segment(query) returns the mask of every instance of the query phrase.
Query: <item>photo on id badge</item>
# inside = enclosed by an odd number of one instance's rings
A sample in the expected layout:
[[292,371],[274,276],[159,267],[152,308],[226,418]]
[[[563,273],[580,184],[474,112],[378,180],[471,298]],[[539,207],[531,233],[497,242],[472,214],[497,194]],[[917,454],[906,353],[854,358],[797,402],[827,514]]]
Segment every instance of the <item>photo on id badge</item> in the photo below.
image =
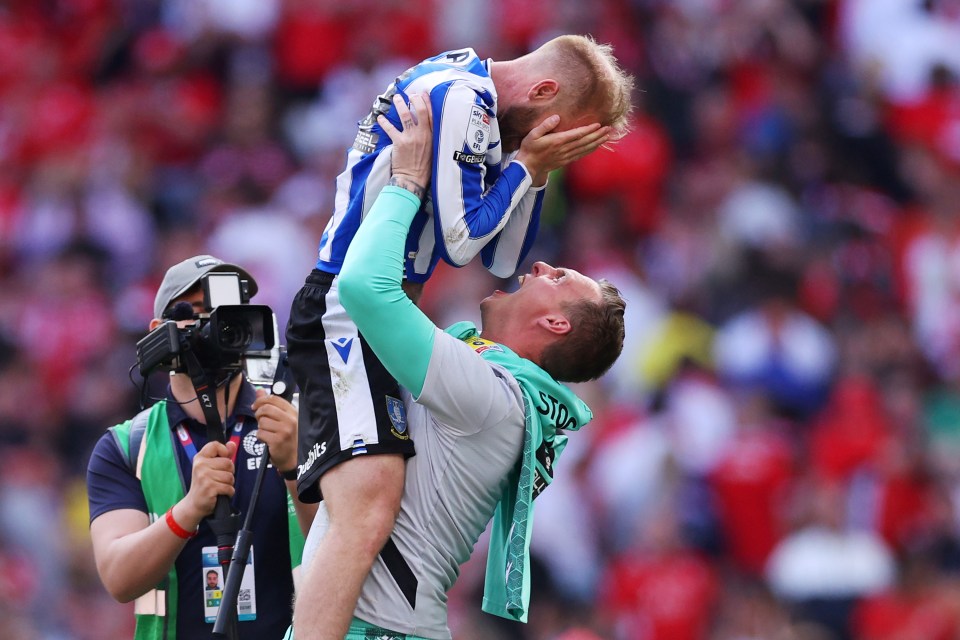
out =
[[[205,621],[209,623],[215,622],[223,594],[225,578],[217,559],[217,548],[212,546],[202,548],[202,572]],[[256,619],[256,606],[254,564],[254,549],[250,548],[247,563],[242,576],[237,598],[237,617],[239,621],[252,620]]]

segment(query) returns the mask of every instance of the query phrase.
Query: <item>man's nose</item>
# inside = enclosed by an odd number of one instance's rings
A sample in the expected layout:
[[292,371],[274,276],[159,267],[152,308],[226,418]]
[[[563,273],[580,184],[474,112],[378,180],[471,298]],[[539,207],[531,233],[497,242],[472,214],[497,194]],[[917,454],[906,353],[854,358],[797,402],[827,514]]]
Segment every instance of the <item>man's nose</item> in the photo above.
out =
[[541,261],[537,261],[532,265],[531,274],[536,277],[544,275],[549,275],[556,271],[552,266],[546,263]]

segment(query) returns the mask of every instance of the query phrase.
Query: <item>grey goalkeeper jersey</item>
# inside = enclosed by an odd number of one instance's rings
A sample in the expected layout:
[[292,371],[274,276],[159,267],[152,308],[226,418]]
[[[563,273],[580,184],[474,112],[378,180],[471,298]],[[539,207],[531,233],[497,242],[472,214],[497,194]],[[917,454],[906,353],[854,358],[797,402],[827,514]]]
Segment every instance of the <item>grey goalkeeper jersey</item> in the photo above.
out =
[[[416,402],[404,391],[409,432],[416,445],[416,455],[407,461],[404,494],[392,539],[415,580],[415,588],[401,578],[402,588],[381,555],[376,561],[362,591],[355,614],[360,619],[397,632],[439,639],[452,638],[447,623],[446,593],[459,575],[459,566],[469,558],[475,544],[489,522],[522,451],[525,425],[522,394],[517,381],[506,370],[483,359],[463,342],[437,329],[431,358],[422,392]],[[325,532],[328,519],[322,502],[304,549],[304,566],[311,561],[316,544]]]

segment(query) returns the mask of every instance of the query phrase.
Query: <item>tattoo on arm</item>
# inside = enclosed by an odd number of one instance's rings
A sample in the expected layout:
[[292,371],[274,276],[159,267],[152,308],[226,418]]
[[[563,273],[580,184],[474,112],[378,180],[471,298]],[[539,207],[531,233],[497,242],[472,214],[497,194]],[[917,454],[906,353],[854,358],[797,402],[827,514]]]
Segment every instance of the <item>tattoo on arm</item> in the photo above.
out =
[[388,185],[402,188],[412,193],[422,201],[425,195],[425,187],[420,185],[406,177],[402,176],[391,176]]

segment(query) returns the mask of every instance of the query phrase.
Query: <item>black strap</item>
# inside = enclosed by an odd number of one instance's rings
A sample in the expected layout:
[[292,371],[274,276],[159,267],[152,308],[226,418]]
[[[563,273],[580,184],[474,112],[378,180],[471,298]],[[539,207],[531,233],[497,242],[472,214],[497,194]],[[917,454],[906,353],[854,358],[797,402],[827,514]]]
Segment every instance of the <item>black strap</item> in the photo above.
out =
[[415,609],[418,580],[392,539],[389,537],[380,553],[380,557],[412,609]]

